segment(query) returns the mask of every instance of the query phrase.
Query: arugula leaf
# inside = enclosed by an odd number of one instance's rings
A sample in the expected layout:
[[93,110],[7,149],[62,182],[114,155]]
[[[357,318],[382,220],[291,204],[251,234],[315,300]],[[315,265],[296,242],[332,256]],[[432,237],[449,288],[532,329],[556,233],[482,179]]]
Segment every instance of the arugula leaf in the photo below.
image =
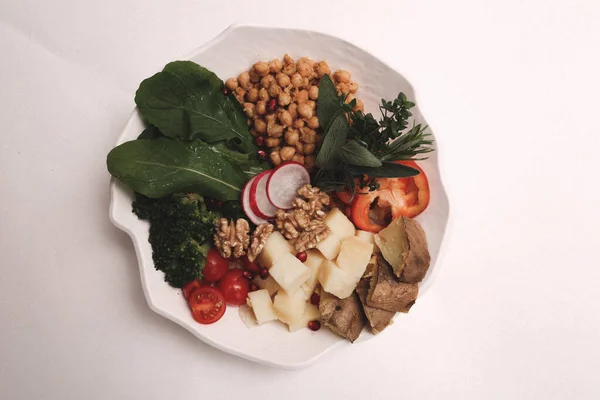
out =
[[381,167],[374,168],[370,167],[364,167],[353,165],[348,165],[347,170],[353,175],[357,177],[365,175],[374,178],[392,178],[399,177],[397,178],[414,176],[419,174],[418,170],[401,164],[397,164],[389,162],[383,162]]
[[227,96],[222,93],[223,83],[214,73],[192,62],[176,61],[169,64],[160,72],[142,82],[136,93],[135,101],[145,119],[151,124],[156,126],[165,136],[187,140],[201,139],[208,143],[226,140],[231,147],[247,154],[256,150],[248,130],[247,119],[241,107],[232,95]]
[[342,146],[340,150],[340,159],[345,162],[352,165],[367,167],[380,167],[383,163],[375,156],[365,147],[361,145],[355,140],[351,140]]
[[211,149],[209,145],[199,140],[187,142],[165,138],[160,138],[149,140],[136,140],[124,143],[112,150],[107,157],[107,167],[111,174],[135,191],[152,198],[159,198],[177,192],[193,192],[220,200],[238,200],[247,177],[238,165],[230,162]]
[[329,75],[325,74],[321,79],[319,86],[319,92],[317,106],[317,114],[320,126],[326,131],[328,130],[329,126],[342,108],[342,103],[337,95],[337,91]]
[[325,169],[335,168],[336,163],[338,162],[340,149],[345,144],[350,126],[346,118],[346,114],[339,111],[332,121],[325,135],[322,145],[316,158],[316,162],[319,167]]

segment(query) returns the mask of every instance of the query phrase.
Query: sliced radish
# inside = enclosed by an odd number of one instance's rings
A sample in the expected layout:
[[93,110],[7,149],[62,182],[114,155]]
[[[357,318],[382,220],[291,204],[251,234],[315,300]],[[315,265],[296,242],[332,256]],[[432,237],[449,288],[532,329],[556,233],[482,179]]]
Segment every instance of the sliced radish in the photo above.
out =
[[250,206],[250,189],[252,184],[256,178],[256,176],[248,181],[245,185],[242,191],[242,206],[246,215],[247,215],[251,222],[257,225],[268,222],[255,214],[252,210]]
[[302,164],[295,162],[287,162],[275,168],[268,178],[267,185],[267,195],[270,202],[277,208],[286,209],[292,208],[293,203],[297,196],[297,191],[304,185],[310,183],[310,177],[308,172]]
[[253,178],[253,182],[250,187],[250,206],[255,215],[266,220],[274,218],[278,209],[269,201],[266,190],[267,182],[269,177],[274,170],[267,170]]

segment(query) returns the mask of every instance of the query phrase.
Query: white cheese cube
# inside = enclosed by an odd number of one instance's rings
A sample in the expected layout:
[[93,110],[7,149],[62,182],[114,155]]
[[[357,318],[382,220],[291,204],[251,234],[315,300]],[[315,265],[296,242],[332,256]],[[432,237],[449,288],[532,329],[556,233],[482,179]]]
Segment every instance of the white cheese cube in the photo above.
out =
[[303,314],[293,320],[289,324],[288,322],[288,327],[290,332],[294,332],[298,330],[303,328],[307,328],[309,322],[315,320],[320,320],[320,315],[318,307],[309,303],[307,303],[306,307]]
[[365,242],[357,237],[352,237],[341,241],[341,249],[336,261],[338,266],[343,270],[347,272],[354,277],[360,279],[363,275],[372,255],[374,245]]
[[289,254],[294,253],[294,248],[283,236],[280,232],[274,231],[268,238],[262,250],[257,258],[258,263],[263,267],[270,268],[285,254]]
[[334,235],[330,234],[327,238],[317,243],[316,247],[322,254],[326,259],[332,260],[336,258],[339,253],[341,244],[340,240]]
[[274,279],[279,285],[282,288],[288,292],[293,292],[297,289],[310,277],[311,273],[310,269],[308,268],[293,255],[289,253],[284,253],[279,259],[271,268],[269,272]]
[[271,275],[269,275],[266,279],[262,279],[258,276],[254,278],[253,282],[261,289],[266,289],[269,293],[270,296],[273,296],[280,288],[280,287],[276,281],[275,281]]
[[323,290],[341,299],[349,297],[356,287],[360,279],[356,278],[347,272],[338,267],[335,262],[326,259],[321,265],[318,277],[320,283],[321,283]]
[[248,298],[247,303],[252,308],[258,324],[262,324],[266,322],[272,321],[277,319],[277,315],[275,312],[271,298],[268,291],[265,289],[263,289],[248,293]]
[[306,251],[307,255],[307,259],[303,264],[308,267],[311,272],[310,276],[300,287],[305,291],[306,295],[306,299],[308,300],[314,291],[318,282],[318,272],[320,267],[322,263],[325,259],[319,251],[315,249],[311,249]]
[[327,215],[325,219],[325,223],[330,229],[331,233],[335,236],[340,240],[355,236],[355,229],[354,225],[339,208],[333,208]]
[[357,230],[355,236],[356,237],[370,244],[375,244],[374,238],[375,234],[374,233],[362,230]]
[[281,289],[274,298],[273,306],[277,314],[278,319],[287,324],[292,324],[303,315],[307,304],[304,293],[301,289],[299,289],[293,292],[287,292]]

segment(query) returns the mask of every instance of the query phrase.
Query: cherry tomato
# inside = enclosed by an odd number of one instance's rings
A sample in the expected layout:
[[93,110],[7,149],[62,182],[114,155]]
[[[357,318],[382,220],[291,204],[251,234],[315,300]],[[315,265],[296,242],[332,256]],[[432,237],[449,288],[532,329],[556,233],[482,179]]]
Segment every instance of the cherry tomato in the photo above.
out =
[[252,262],[248,260],[247,256],[243,256],[241,259],[245,269],[250,272],[256,274],[260,272],[260,267],[255,260]]
[[211,324],[219,320],[225,312],[226,308],[225,300],[223,294],[215,288],[210,286],[196,288],[191,294],[188,301],[191,309],[194,320],[202,324]]
[[228,305],[229,304],[238,306],[245,304],[249,289],[249,280],[243,276],[244,271],[240,269],[233,269],[228,271],[226,275],[221,279],[217,285],[217,287],[223,294]]
[[229,263],[227,259],[223,258],[215,248],[211,248],[208,252],[206,262],[203,271],[203,275],[206,280],[210,282],[217,282],[225,276],[229,267]]
[[413,161],[396,161],[396,163],[406,165],[419,170],[419,174],[415,176],[407,178],[383,178],[377,180],[380,185],[378,190],[356,195],[352,205],[352,220],[359,229],[366,230],[372,232],[378,232],[385,227],[385,226],[371,220],[369,214],[374,203],[377,199],[377,207],[386,207],[390,209],[392,219],[396,219],[402,216],[415,217],[425,210],[429,203],[430,195],[428,180],[423,170]]
[[200,280],[196,279],[192,281],[183,286],[182,290],[185,299],[188,300],[191,293],[196,289],[200,287],[206,286],[210,286],[211,284],[206,279],[202,279]]

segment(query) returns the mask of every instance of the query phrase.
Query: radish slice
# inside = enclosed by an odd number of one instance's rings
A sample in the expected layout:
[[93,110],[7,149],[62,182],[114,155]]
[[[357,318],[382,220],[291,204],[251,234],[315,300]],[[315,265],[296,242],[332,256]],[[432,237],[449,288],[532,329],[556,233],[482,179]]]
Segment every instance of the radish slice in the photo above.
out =
[[255,214],[250,207],[250,189],[252,184],[256,178],[256,176],[248,181],[245,185],[242,191],[242,206],[245,213],[253,224],[258,225],[268,222]]
[[269,176],[267,184],[267,193],[269,201],[277,208],[286,209],[292,208],[293,203],[297,196],[297,191],[303,186],[310,183],[310,177],[308,172],[302,164],[295,162],[287,162],[277,167]]
[[278,209],[269,201],[266,190],[267,182],[269,177],[274,170],[267,170],[253,178],[253,182],[250,187],[250,206],[253,213],[259,217],[267,220],[274,218]]

